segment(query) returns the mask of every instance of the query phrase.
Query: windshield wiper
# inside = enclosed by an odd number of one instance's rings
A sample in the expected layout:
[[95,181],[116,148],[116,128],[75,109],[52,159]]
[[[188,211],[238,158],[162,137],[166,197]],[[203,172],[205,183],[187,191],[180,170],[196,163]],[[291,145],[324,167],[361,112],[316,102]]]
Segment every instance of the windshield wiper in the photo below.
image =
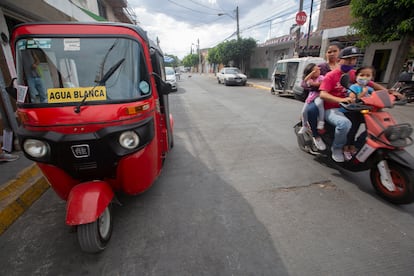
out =
[[[105,85],[106,81],[112,76],[125,60],[125,58],[123,58],[120,60],[110,68],[109,69],[104,75],[101,80],[97,81],[96,82],[95,86],[92,88],[92,92],[96,87],[97,86],[101,86]],[[88,96],[88,92],[87,94],[86,92],[82,100],[75,108],[75,113],[80,113],[80,109],[86,100]]]
[[98,85],[105,85],[106,82],[120,66],[125,60],[125,58],[123,58],[120,60],[110,68],[109,69],[102,78],[102,79],[98,81]]

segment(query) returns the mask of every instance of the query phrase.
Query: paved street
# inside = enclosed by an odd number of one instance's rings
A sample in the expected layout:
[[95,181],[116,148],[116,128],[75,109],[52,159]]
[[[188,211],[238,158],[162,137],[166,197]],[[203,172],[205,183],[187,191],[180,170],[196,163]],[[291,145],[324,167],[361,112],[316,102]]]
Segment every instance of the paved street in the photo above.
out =
[[[97,256],[80,252],[74,231],[64,225],[65,205],[50,189],[19,219],[0,237],[0,263],[2,275],[284,275],[412,275],[414,270],[414,205],[394,206],[380,199],[370,185],[368,172],[352,173],[340,170],[330,162],[307,154],[298,149],[292,127],[297,122],[302,103],[289,98],[274,96],[268,91],[252,87],[228,87],[218,84],[215,79],[208,76],[193,74],[191,78],[182,75],[178,91],[170,96],[171,111],[175,119],[175,145],[165,164],[164,171],[148,192],[135,197],[120,196],[121,206],[116,206],[113,236],[106,250]],[[414,104],[404,106],[397,106],[392,111],[399,120],[414,124]],[[408,150],[414,154],[414,145]]]

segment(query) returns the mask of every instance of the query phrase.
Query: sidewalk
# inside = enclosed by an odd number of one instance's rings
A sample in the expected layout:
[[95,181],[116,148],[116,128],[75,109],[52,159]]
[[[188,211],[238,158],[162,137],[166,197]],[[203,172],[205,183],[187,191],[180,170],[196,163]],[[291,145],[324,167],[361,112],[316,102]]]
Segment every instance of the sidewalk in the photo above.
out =
[[21,215],[49,188],[49,184],[43,176],[40,170],[33,161],[28,160],[21,151],[12,153],[19,155],[20,159],[10,162],[0,162],[0,235]]
[[269,79],[249,79],[248,77],[247,84],[248,85],[256,88],[263,89],[269,91],[270,91],[271,87],[271,80]]

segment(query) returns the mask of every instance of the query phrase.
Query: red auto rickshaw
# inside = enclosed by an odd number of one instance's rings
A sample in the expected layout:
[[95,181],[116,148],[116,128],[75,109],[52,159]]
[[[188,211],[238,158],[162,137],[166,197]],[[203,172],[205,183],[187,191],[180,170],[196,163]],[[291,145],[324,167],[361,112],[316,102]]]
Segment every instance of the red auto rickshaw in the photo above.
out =
[[119,23],[30,23],[17,26],[13,31],[11,42],[17,70],[17,81],[15,89],[20,125],[18,133],[19,142],[26,157],[36,162],[54,190],[66,203],[66,224],[77,227],[77,236],[82,250],[93,253],[103,251],[111,237],[112,227],[111,204],[117,202],[116,193],[132,195],[141,193],[148,189],[160,174],[165,159],[173,144],[173,120],[169,110],[168,95],[171,91],[171,86],[165,82],[163,52],[147,38],[146,32],[137,26]]

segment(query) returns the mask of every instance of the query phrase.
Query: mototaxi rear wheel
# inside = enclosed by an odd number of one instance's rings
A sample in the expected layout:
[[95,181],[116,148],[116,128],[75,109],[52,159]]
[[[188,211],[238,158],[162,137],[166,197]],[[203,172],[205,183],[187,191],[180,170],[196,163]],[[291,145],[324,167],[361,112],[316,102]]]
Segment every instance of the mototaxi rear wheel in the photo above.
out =
[[81,248],[84,252],[93,253],[98,253],[104,250],[106,246],[110,239],[112,232],[112,226],[113,222],[111,208],[109,204],[105,209],[96,221],[87,224],[77,225],[77,235],[79,244]]
[[414,170],[404,167],[400,165],[395,162],[388,160],[387,162],[391,178],[395,186],[395,191],[391,191],[386,188],[383,184],[381,180],[381,176],[378,167],[376,166],[372,168],[370,174],[371,182],[378,194],[386,200],[394,204],[408,204],[414,202]]

